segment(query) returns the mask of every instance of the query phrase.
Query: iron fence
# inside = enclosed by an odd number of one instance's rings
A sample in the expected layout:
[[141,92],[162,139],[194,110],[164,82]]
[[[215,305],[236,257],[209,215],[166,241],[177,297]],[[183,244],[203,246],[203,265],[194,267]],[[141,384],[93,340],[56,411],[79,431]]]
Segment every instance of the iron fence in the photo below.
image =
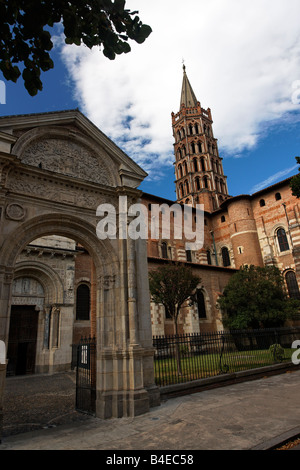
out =
[[169,336],[153,336],[153,345],[155,349],[154,361],[155,381],[158,386],[165,386],[223,374],[261,367],[290,360],[293,352],[291,348],[293,341],[300,339],[300,326],[291,328],[285,328],[250,330],[220,331]]
[[81,338],[80,343],[73,346],[72,355],[72,364],[73,368],[76,368],[76,410],[92,414],[95,412],[96,390],[96,339],[90,337],[88,338]]

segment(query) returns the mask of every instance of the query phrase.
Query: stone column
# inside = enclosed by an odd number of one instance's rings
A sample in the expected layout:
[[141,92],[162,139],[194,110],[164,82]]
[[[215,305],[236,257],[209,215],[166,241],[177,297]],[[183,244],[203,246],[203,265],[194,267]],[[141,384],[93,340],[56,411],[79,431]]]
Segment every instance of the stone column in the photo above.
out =
[[7,367],[6,354],[6,344],[8,344],[9,332],[10,316],[11,296],[13,277],[13,268],[8,268],[2,265],[0,268],[0,443],[2,438],[3,418],[3,399],[4,389],[6,381],[6,371]]
[[7,365],[6,358],[6,347],[4,342],[0,340],[0,442],[1,444],[3,429],[3,399],[5,383],[6,375],[6,369]]
[[127,251],[128,273],[128,303],[129,325],[129,337],[131,346],[138,346],[138,335],[137,312],[137,301],[136,294],[137,296],[136,275],[135,252],[135,241],[129,238],[127,241]]
[[91,257],[91,278],[90,299],[90,326],[91,324],[90,331],[91,337],[96,337],[96,320],[97,298],[97,279],[95,267],[95,266],[93,261]]
[[104,419],[114,417],[135,416],[147,412],[150,407],[149,392],[145,389],[144,376],[144,365],[148,352],[140,343],[140,327],[143,322],[142,313],[138,311],[137,286],[137,275],[136,244],[134,240],[128,239],[122,245],[122,261],[119,274],[103,276],[103,280],[100,284],[99,298],[101,298],[97,328],[97,347],[98,351],[97,374],[97,392],[96,415]]
[[138,312],[137,283],[137,268],[136,249],[137,241],[128,238],[127,243],[127,256],[128,278],[128,304],[129,326],[129,385],[130,389],[129,398],[129,415],[134,416],[144,413],[149,410],[149,397],[147,392],[144,387],[144,356],[145,352],[140,343],[140,329],[142,318],[141,319],[142,312]]
[[10,316],[11,296],[13,276],[13,272],[14,272],[13,268],[2,266],[0,266],[0,340],[3,340],[7,345],[8,341],[9,329]]

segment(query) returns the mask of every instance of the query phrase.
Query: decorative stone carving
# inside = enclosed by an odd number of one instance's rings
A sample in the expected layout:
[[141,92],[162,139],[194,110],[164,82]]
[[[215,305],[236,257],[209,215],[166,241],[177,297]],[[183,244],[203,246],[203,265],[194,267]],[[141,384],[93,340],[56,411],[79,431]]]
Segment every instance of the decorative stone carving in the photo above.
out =
[[99,281],[100,287],[104,289],[105,290],[109,290],[113,288],[115,284],[116,278],[116,276],[114,275],[105,275],[107,276],[103,276],[99,277]]
[[108,185],[112,184],[111,178],[109,172],[104,162],[99,157],[95,155],[87,148],[73,141],[60,138],[48,137],[47,139],[37,140],[31,143],[25,150],[22,156],[22,162],[26,164],[30,165],[71,177],[79,178],[86,181],[91,181],[99,184]]
[[24,220],[26,213],[25,209],[20,204],[14,203],[10,203],[12,204],[7,205],[6,210],[6,217],[9,219],[17,221],[21,221]]
[[68,190],[64,184],[56,184],[52,181],[45,178],[38,178],[23,173],[13,172],[9,174],[7,185],[8,189],[17,193],[33,195],[45,199],[69,204],[74,206],[81,207],[93,208],[96,210],[99,204],[107,202],[107,198],[104,198],[102,194],[95,191],[84,190],[74,186],[68,188]]

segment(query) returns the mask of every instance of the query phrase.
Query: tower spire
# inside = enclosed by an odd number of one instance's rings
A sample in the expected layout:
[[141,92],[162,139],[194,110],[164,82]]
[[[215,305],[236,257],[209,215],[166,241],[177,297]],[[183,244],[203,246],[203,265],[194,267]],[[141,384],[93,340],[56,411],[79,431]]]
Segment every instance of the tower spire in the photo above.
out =
[[196,107],[198,102],[195,94],[190,83],[186,73],[186,68],[184,62],[183,64],[183,78],[181,95],[180,106],[180,108],[183,103],[185,107]]
[[194,206],[198,203],[203,204],[206,211],[211,211],[216,210],[224,200],[228,198],[228,192],[227,188],[226,177],[223,172],[222,159],[219,155],[217,141],[214,137],[212,125],[213,123],[210,107],[206,110],[202,108],[198,101],[189,81],[186,73],[186,69],[183,62],[183,77],[180,106],[180,111],[176,114],[172,113],[172,121],[173,133],[175,141],[174,145],[175,161],[175,179],[177,198],[177,202]]

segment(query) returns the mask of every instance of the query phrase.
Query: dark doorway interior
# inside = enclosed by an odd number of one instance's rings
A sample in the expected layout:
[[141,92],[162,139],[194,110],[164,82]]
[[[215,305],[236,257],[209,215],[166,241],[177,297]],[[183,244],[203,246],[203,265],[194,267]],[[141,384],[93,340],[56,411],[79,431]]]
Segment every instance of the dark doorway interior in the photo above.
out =
[[11,311],[10,330],[9,334],[8,351],[7,355],[8,357],[7,376],[33,374],[35,371],[36,346],[37,340],[38,312],[35,310],[35,306],[12,306]]

